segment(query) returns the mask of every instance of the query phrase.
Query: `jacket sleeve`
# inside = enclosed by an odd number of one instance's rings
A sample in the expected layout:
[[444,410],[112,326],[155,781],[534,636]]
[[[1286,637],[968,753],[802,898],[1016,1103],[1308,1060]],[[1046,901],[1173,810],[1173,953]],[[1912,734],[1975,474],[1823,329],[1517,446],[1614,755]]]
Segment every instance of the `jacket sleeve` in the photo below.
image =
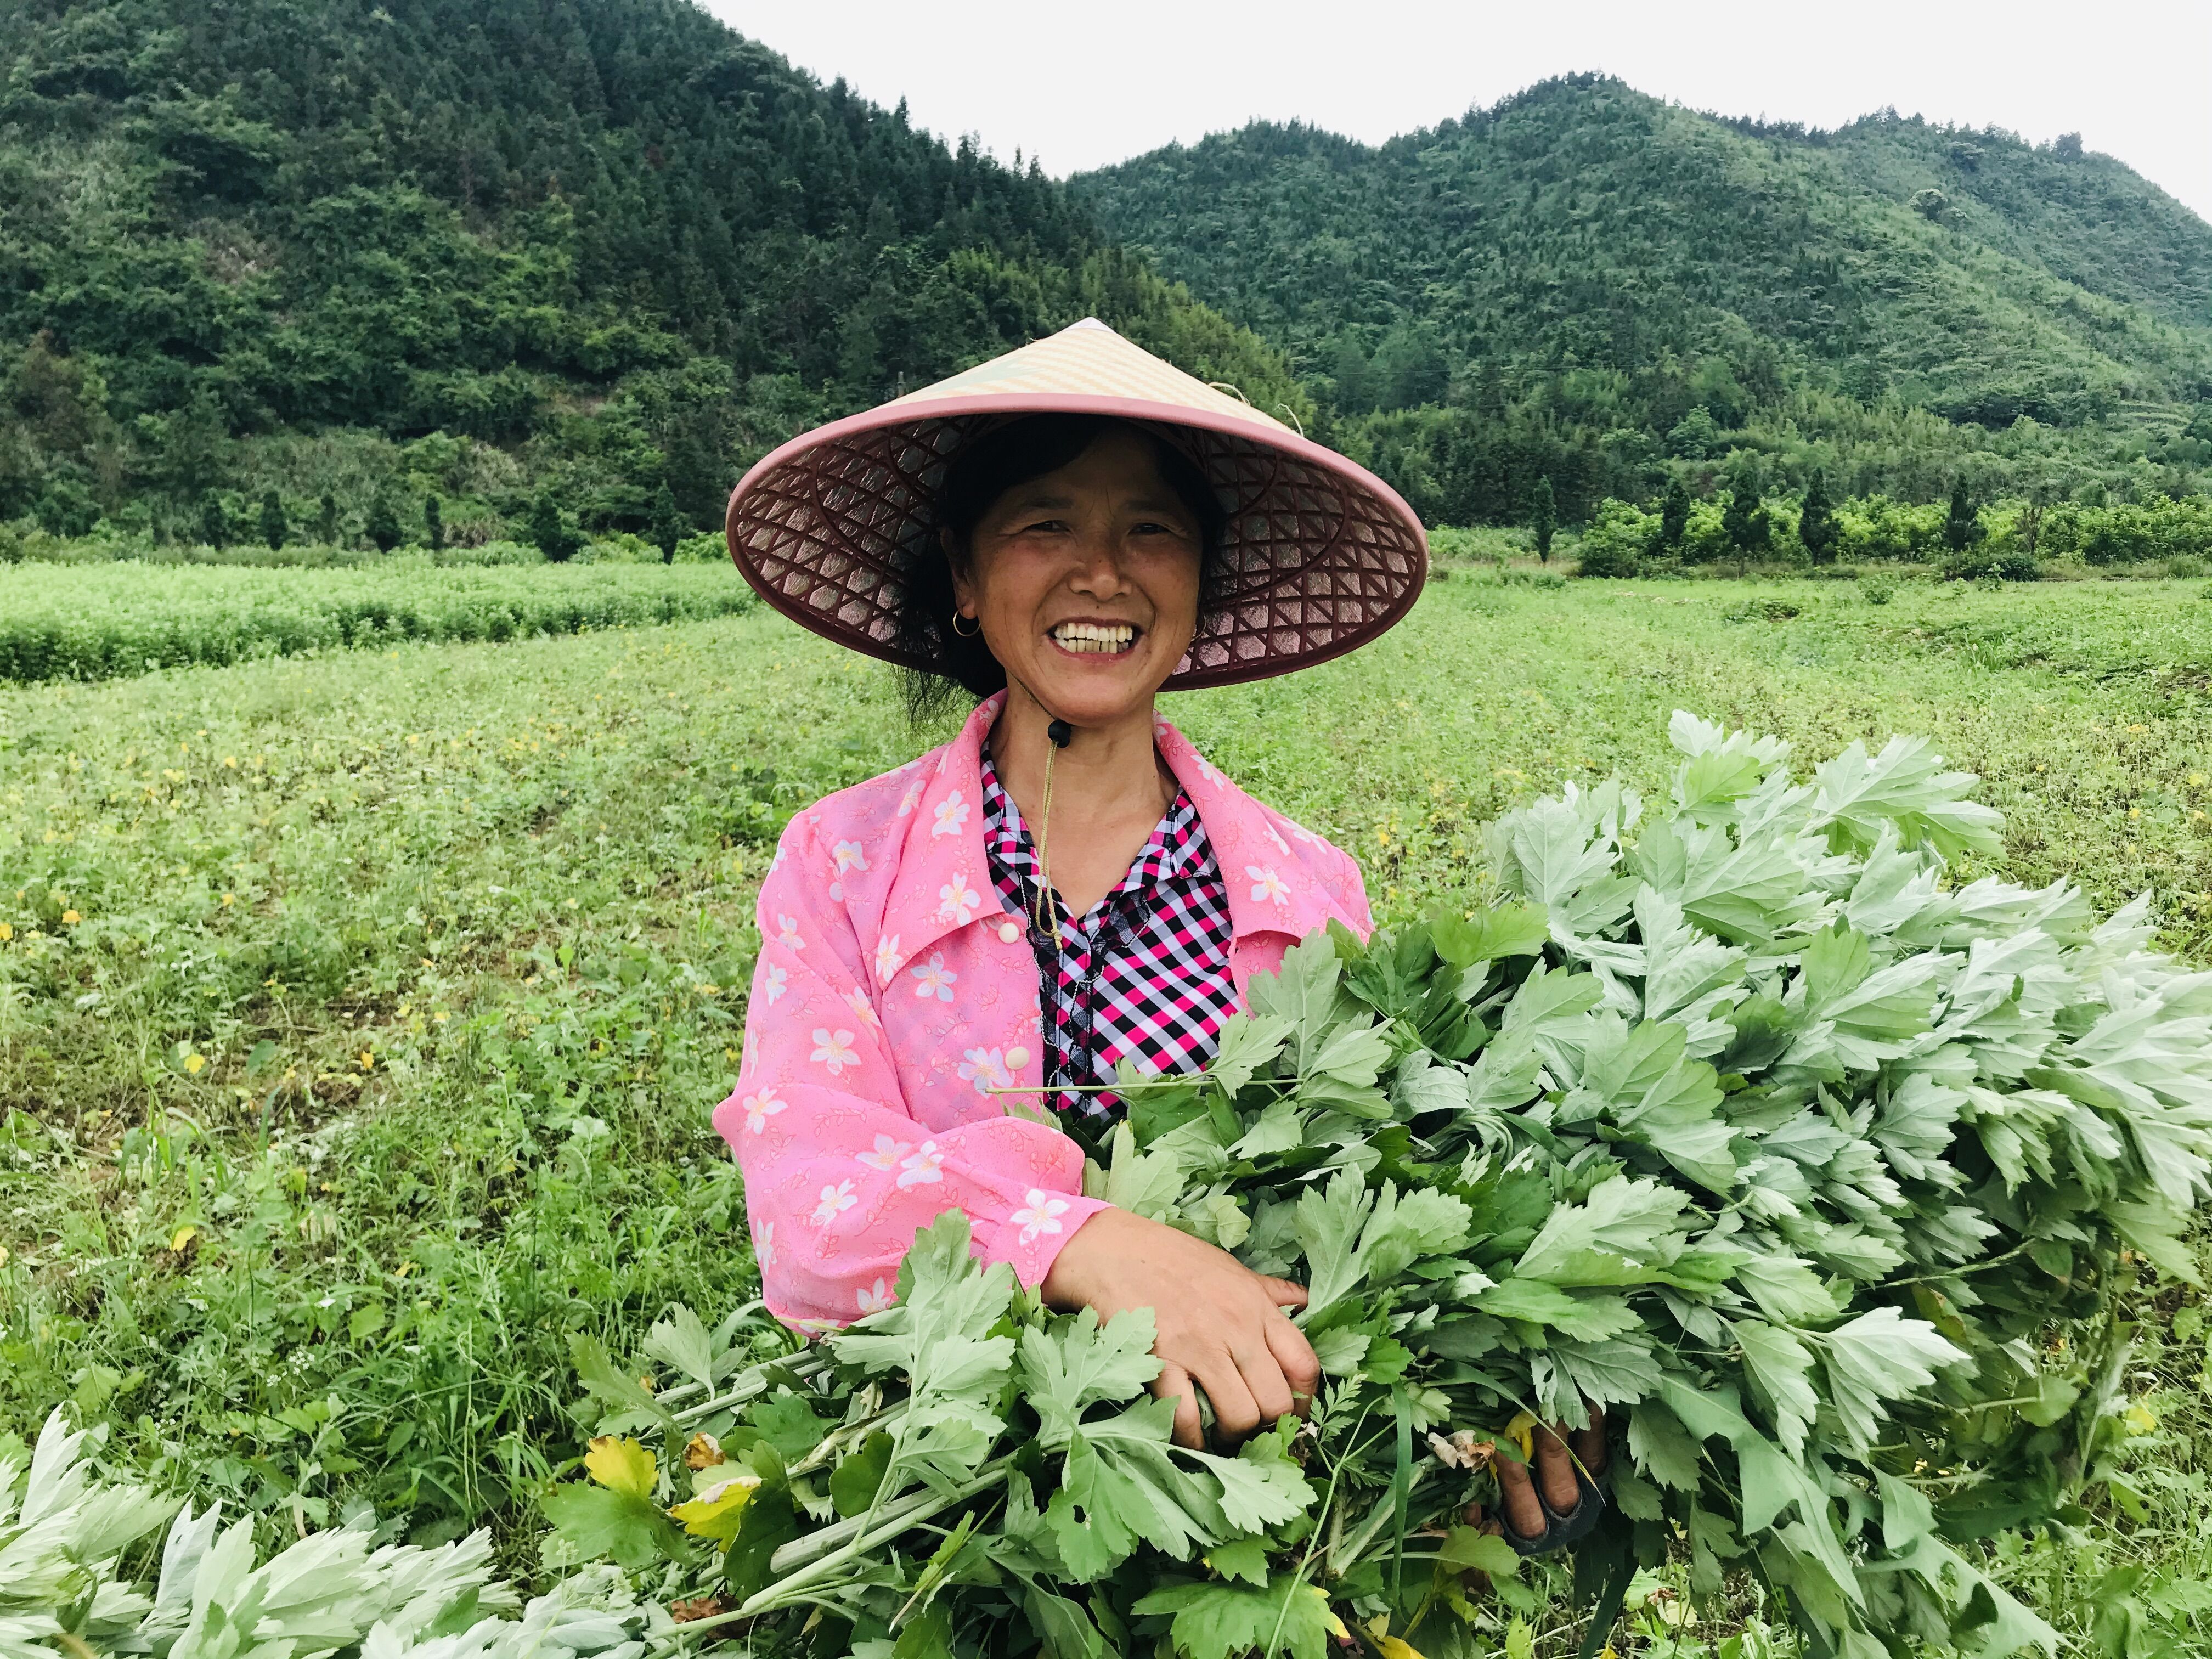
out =
[[847,909],[831,896],[838,872],[803,814],[788,827],[759,896],[761,939],[738,1087],[714,1114],[715,1127],[732,1145],[744,1176],[748,1214],[768,1306],[780,1318],[804,1328],[844,1323],[887,1304],[896,1272],[916,1231],[954,1207],[968,1214],[978,1255],[1010,1263],[1024,1286],[1040,1283],[1069,1237],[1105,1203],[1081,1197],[1083,1155],[1075,1143],[1045,1123],[1000,1115],[932,1132],[909,1114],[872,997],[874,941],[860,939]]

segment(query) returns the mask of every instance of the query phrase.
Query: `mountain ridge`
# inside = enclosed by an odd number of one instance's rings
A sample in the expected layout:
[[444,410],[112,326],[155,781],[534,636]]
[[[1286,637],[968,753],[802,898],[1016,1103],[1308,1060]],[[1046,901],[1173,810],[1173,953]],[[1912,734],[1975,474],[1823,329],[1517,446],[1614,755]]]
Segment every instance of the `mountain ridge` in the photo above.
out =
[[[2067,146],[2032,147],[2007,135],[1876,116],[1831,133],[1711,118],[1591,75],[1549,80],[1470,115],[1370,146],[1305,125],[1253,124],[1070,179],[1070,196],[1109,234],[1286,350],[1318,399],[1350,420],[1345,440],[1360,448],[1359,417],[1538,401],[1592,439],[1632,430],[1657,449],[1691,410],[1705,407],[1723,430],[1850,425],[1886,409],[1941,416],[1955,465],[1999,488],[2028,470],[2002,453],[2006,434],[2069,489],[2120,466],[2110,450],[2133,428],[2149,433],[2139,460],[2191,488],[2212,451],[2185,434],[2212,396],[2212,228],[2118,162]],[[1660,477],[1641,462],[1598,470],[1618,493],[1650,493]],[[1737,448],[1771,453],[1790,447],[1771,429]],[[1848,465],[1864,444],[1831,444],[1826,463]]]

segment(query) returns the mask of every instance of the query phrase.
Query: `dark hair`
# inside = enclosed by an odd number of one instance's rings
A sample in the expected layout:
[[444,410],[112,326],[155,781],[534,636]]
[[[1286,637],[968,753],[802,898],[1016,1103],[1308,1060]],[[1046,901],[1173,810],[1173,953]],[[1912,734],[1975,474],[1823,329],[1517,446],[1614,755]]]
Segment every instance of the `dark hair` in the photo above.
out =
[[1202,611],[1222,576],[1221,550],[1228,516],[1200,468],[1180,449],[1142,426],[1104,416],[1039,413],[988,431],[954,455],[937,493],[933,533],[911,547],[894,641],[902,651],[933,665],[929,668],[903,667],[899,672],[909,717],[917,724],[958,708],[963,691],[979,700],[1006,687],[1006,673],[979,634],[963,637],[950,627],[956,604],[952,560],[966,561],[974,530],[992,505],[1009,489],[1072,464],[1111,428],[1122,426],[1147,440],[1162,478],[1198,522],[1201,544],[1200,590]]

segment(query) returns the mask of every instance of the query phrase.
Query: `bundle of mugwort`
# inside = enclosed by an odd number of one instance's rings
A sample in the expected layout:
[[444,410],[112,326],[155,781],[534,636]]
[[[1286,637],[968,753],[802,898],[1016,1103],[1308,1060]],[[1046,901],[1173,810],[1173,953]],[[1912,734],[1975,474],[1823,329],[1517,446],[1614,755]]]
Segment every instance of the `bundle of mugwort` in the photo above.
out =
[[[577,1481],[550,1501],[571,1557],[656,1562],[709,1629],[739,1626],[756,1652],[1291,1655],[1314,1659],[1345,1638],[1390,1655],[1495,1652],[1498,1601],[1528,1611],[1539,1593],[1504,1545],[1455,1524],[1468,1501],[1494,1497],[1494,1460],[1526,1455],[1528,1427],[1603,1404],[1615,1429],[1606,1523],[1576,1552],[1595,1649],[1635,1563],[1685,1555],[1692,1595],[1753,1574],[1820,1655],[2055,1649],[2053,1632],[1981,1571],[1979,1540],[2064,1511],[2111,1440],[2124,1338],[2114,1301],[2148,1271],[2191,1275],[2181,1236],[2212,1155],[2212,980],[2150,953],[2143,901],[2099,925],[2075,890],[1946,882],[1946,857],[1996,850],[1999,820],[1921,740],[1850,750],[1796,783],[1784,745],[1676,715],[1672,798],[1656,812],[1617,783],[1537,802],[1492,831],[1502,903],[1356,939],[1316,936],[1259,982],[1206,1074],[1142,1087],[1091,1166],[1091,1190],[1310,1286],[1301,1322],[1328,1373],[1314,1413],[1222,1455],[1170,1445],[1170,1404],[1152,1400],[1150,1314],[1056,1316],[970,1255],[957,1213],[917,1236],[890,1308],[805,1351],[761,1364],[684,1310],[655,1328],[647,1352],[692,1379],[652,1395],[586,1346],[586,1382],[616,1409]],[[660,1455],[622,1430],[660,1429]]]

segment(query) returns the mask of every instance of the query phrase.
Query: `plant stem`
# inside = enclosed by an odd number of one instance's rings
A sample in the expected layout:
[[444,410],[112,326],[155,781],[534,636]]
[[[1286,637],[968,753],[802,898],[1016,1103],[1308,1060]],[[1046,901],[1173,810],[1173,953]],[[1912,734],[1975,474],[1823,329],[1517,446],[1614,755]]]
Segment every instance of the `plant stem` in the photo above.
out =
[[840,1522],[781,1547],[771,1558],[770,1572],[786,1574],[822,1553],[836,1550],[865,1531],[872,1534],[887,1528],[893,1534],[1003,1480],[1012,1461],[1010,1454],[982,1467],[970,1481],[953,1490],[950,1496],[930,1489],[917,1493],[904,1504],[887,1506],[877,1526],[869,1526],[867,1516]]
[[765,1372],[780,1366],[801,1381],[808,1380],[830,1368],[830,1361],[826,1353],[796,1356],[763,1362],[733,1381],[729,1392],[672,1414],[678,1425],[690,1425],[732,1406],[744,1404],[766,1391],[769,1385]]
[[[858,1532],[851,1522],[841,1523],[784,1546],[770,1559],[770,1571],[786,1571],[818,1554],[819,1559],[756,1594],[738,1609],[734,1617],[755,1616],[775,1609],[790,1592],[830,1574],[915,1524],[987,1491],[1004,1480],[1013,1461],[1010,1454],[986,1466],[973,1479],[945,1493],[926,1492],[905,1507],[888,1512],[875,1528]],[[820,1555],[823,1545],[849,1535],[849,1540]]]

